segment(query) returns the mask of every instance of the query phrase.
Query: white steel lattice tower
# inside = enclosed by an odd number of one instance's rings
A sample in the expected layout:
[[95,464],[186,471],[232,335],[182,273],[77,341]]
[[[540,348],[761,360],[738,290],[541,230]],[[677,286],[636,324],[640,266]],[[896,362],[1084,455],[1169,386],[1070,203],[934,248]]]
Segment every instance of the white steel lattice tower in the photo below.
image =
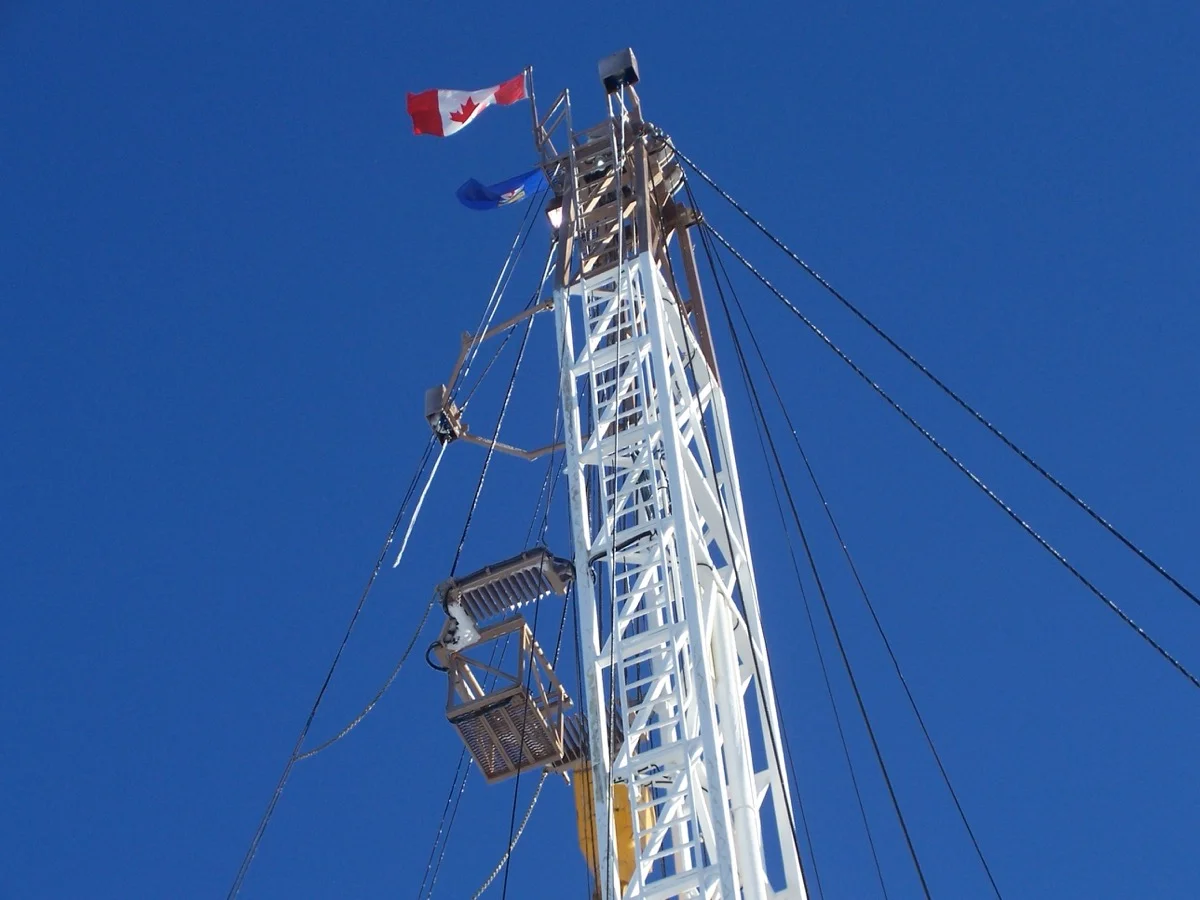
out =
[[[583,704],[587,719],[599,897],[806,900],[783,761],[784,757],[725,402],[711,347],[688,229],[696,217],[672,198],[683,177],[665,138],[642,120],[631,76],[608,81],[610,117],[596,127],[573,132],[565,92],[535,127],[542,160],[563,207],[554,295],[580,623]],[[614,793],[628,792],[633,847],[618,847]],[[673,273],[683,269],[689,297],[682,299]]]

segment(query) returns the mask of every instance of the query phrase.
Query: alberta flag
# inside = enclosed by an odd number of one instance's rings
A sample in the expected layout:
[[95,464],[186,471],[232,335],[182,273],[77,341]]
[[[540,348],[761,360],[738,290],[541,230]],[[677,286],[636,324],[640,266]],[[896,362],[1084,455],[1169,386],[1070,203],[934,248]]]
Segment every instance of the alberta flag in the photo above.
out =
[[492,185],[485,185],[475,179],[470,179],[457,190],[456,194],[461,203],[471,209],[486,210],[518,202],[548,186],[547,181],[540,167]]
[[498,85],[473,91],[449,90],[431,90],[407,94],[407,109],[412,119],[414,133],[438,136],[448,136],[455,133],[477,117],[482,110],[492,105],[509,105],[526,98],[525,74],[522,73]]

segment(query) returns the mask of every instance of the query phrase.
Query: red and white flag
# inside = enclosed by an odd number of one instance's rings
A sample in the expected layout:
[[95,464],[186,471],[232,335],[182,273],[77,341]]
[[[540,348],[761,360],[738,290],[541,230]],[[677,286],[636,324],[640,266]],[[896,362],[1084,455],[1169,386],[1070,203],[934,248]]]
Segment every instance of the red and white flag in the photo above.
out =
[[498,85],[473,91],[447,90],[429,90],[418,93],[407,93],[407,110],[412,119],[414,133],[446,137],[455,133],[477,117],[482,110],[494,104],[509,105],[526,98],[525,74],[523,73]]

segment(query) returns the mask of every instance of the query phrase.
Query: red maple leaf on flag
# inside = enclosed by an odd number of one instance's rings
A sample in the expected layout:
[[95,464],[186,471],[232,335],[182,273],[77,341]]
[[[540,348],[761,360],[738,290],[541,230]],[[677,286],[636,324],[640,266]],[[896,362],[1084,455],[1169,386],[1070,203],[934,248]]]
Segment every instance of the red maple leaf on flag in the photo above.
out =
[[454,122],[461,124],[465,124],[479,107],[473,100],[473,98],[468,97],[461,107],[457,110],[449,113],[449,119]]

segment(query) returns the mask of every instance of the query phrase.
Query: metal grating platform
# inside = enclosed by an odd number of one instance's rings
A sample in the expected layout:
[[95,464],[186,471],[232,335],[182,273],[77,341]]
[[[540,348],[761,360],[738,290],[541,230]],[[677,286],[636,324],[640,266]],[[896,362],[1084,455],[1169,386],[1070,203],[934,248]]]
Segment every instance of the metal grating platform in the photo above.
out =
[[454,715],[448,719],[456,729],[489,783],[500,781],[523,770],[556,763],[563,757],[563,746],[560,737],[550,726],[532,697],[519,685],[497,696],[489,697],[490,702],[484,707]]
[[[502,780],[523,770],[561,764],[568,743],[564,722],[573,704],[521,614],[514,614],[503,622],[480,631],[480,641],[467,651],[450,653],[446,658],[448,679],[447,720],[455,728],[489,783]],[[500,668],[485,660],[495,652],[499,642],[516,637],[516,665]]]

